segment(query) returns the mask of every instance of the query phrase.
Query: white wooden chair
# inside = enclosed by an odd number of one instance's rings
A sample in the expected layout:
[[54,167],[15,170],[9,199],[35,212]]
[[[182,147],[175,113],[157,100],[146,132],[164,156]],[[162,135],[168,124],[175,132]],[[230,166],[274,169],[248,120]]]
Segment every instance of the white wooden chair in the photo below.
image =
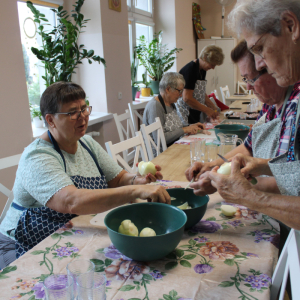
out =
[[246,83],[242,81],[238,81],[237,88],[237,93],[242,93],[240,92],[247,94],[248,94],[247,85]]
[[140,120],[142,125],[143,121],[143,116],[137,111],[140,110],[145,109],[147,102],[143,102],[138,104],[134,104],[130,102],[131,103],[128,103],[129,108],[132,121],[134,129],[135,132],[139,131],[138,124],[138,122],[136,121]]
[[[135,133],[131,117],[129,110],[125,110],[125,113],[121,114],[122,115],[113,114],[117,129],[119,136],[121,142],[129,139],[130,138],[135,137]],[[127,149],[123,152],[123,157],[127,164],[133,160],[135,152],[135,150],[131,150]],[[125,126],[124,122],[125,123],[127,124]]]
[[[135,173],[137,172],[137,168],[136,164],[137,164],[139,160],[139,156],[141,153],[142,159],[143,161],[147,162],[148,158],[145,146],[141,132],[137,132],[137,136],[113,145],[111,141],[105,143],[106,148],[109,155],[122,167],[127,171],[130,173]],[[135,148],[135,153],[133,162],[133,166],[131,168],[128,164],[120,155],[120,153],[131,148]]]
[[[161,150],[161,146],[164,152],[167,148],[165,137],[161,123],[160,118],[156,116],[155,121],[155,122],[147,126],[144,124],[141,125],[141,130],[145,143],[148,155],[150,162],[154,157],[152,146],[156,151],[156,156],[160,154],[161,153],[160,148]],[[152,140],[151,134],[155,132],[156,130],[157,138],[157,143],[156,145],[153,139]]]
[[[0,217],[0,225],[3,220],[12,202],[14,197],[13,195],[13,191],[9,189],[0,183],[0,192],[4,194],[4,195],[8,197],[8,200],[7,200],[4,208]],[[17,166],[19,162],[21,155],[22,154],[17,154],[19,155],[16,155],[0,159],[0,170],[8,168],[13,166]]]
[[219,98],[217,90],[214,90],[213,92],[218,100],[220,100],[220,98]]
[[[291,230],[288,237],[286,241],[272,277],[271,296],[271,300],[277,300],[275,299],[283,300],[287,283],[288,274],[290,275],[291,291],[293,299],[299,299],[300,295],[300,284],[299,280],[300,276],[300,231],[292,229]],[[280,288],[281,288],[279,298],[277,298],[278,294]]]
[[229,97],[230,97],[230,92],[227,84],[224,88],[222,87],[220,87],[221,94],[222,98],[224,104],[226,105],[226,98]]

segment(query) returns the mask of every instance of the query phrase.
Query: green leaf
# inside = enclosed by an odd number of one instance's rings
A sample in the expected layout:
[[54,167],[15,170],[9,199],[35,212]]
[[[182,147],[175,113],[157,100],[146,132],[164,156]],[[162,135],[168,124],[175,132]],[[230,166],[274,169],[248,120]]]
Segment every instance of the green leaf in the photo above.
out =
[[187,260],[191,260],[195,258],[197,256],[194,254],[188,254],[190,255],[186,255],[182,257]]
[[6,274],[13,271],[17,270],[17,266],[8,266],[4,268],[0,274]]
[[139,298],[130,298],[127,300],[142,300]]
[[216,218],[214,217],[209,217],[211,218],[207,218],[206,221],[216,221]]
[[227,259],[223,262],[229,266],[234,266],[234,260],[232,259]]
[[169,262],[165,265],[165,269],[168,270],[174,269],[176,266],[177,268],[178,262],[174,261],[176,262]]
[[29,254],[36,255],[37,255],[45,253],[45,251],[41,250],[37,250],[33,251]]
[[99,253],[104,253],[104,248],[99,248],[101,249],[97,249],[96,252]]
[[106,267],[110,266],[113,261],[114,260],[109,259],[105,259],[105,265]]
[[257,290],[254,288],[250,288],[250,292],[255,292]]
[[51,235],[52,239],[58,239],[60,236],[60,234],[56,233],[55,233]]
[[102,260],[96,259],[91,259],[89,260],[95,264],[95,266],[100,266],[104,265],[104,262]]
[[186,260],[180,260],[180,264],[185,267],[191,268],[191,266],[190,262],[189,262]]
[[193,246],[197,245],[196,244],[196,241],[192,239],[190,239],[188,243]]
[[175,298],[178,294],[175,290],[171,290],[169,293],[169,295],[173,298]]
[[122,286],[119,290],[120,291],[129,291],[135,289],[135,286],[131,285],[126,285]]
[[143,274],[143,279],[148,280],[153,280],[153,277],[151,275],[147,274]]
[[73,233],[68,231],[64,231],[61,235],[65,236],[69,236],[73,235]]
[[165,300],[173,300],[171,296],[164,294],[163,297]]
[[40,279],[40,281],[44,281],[46,278],[50,276],[50,274],[41,274]]
[[169,253],[166,257],[166,258],[171,259],[176,259],[177,257],[175,253],[173,252]]
[[247,257],[239,255],[235,255],[234,257],[236,258],[240,258],[247,259]]
[[199,248],[203,246],[206,246],[206,243],[197,243],[196,246],[197,247]]
[[222,281],[224,282],[220,282],[222,283],[217,286],[224,287],[230,287],[234,285],[234,282],[228,281]]
[[180,249],[176,248],[175,251],[177,257],[182,257],[184,255],[184,251]]
[[35,298],[36,300],[35,295],[32,295],[28,300],[35,300]]
[[0,273],[0,281],[1,279],[5,279],[9,278],[9,277],[5,275]]

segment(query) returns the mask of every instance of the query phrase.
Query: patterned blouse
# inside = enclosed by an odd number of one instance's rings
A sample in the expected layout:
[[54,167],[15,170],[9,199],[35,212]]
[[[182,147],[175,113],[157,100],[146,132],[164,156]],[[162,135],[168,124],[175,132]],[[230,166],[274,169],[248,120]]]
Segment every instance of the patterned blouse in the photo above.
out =
[[[280,138],[279,144],[279,148],[276,156],[283,154],[289,149],[289,140],[292,130],[292,128],[295,122],[295,115],[297,111],[297,107],[300,94],[300,80],[294,86],[291,94],[287,103],[285,112],[282,118]],[[256,121],[256,122],[267,112],[266,118],[266,122],[268,122],[279,117],[280,118],[282,107],[276,112],[275,105],[271,106],[264,104],[260,113]],[[252,129],[248,136],[245,140],[244,144],[247,149],[252,153]]]

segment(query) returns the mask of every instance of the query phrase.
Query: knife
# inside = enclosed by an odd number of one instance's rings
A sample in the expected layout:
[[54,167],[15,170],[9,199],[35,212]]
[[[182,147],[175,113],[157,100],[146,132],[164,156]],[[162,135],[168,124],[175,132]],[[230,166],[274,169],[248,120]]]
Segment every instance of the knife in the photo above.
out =
[[[248,179],[247,180],[251,182],[253,185],[257,184],[257,180],[256,178],[251,176],[252,175],[248,175]],[[228,162],[229,162],[229,160],[222,156],[223,155],[217,154],[223,161]]]
[[184,190],[185,190],[189,187],[191,183],[193,183],[197,174],[197,171],[194,170],[193,173],[194,176],[187,186],[186,186]]

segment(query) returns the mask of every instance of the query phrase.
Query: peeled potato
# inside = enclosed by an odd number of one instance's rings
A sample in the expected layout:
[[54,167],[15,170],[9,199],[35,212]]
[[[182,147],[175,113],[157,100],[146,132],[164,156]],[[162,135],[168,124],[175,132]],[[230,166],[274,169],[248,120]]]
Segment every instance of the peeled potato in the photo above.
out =
[[225,175],[230,175],[231,173],[231,162],[225,162],[225,163],[221,165],[219,169],[218,168],[217,173]]
[[148,227],[144,228],[140,233],[140,237],[145,237],[156,236],[156,234],[154,230]]
[[157,171],[154,164],[151,162],[147,162],[141,161],[138,165],[138,169],[140,174],[143,176],[145,176],[150,173],[155,176],[155,175]]
[[224,215],[227,216],[231,217],[231,216],[235,215],[236,211],[237,211],[236,207],[229,205],[221,205],[221,210]]
[[127,219],[123,221],[122,221],[120,226],[119,227],[118,232],[122,234],[133,236],[138,236],[138,230],[136,226],[131,222],[132,221]]
[[188,202],[185,202],[185,203],[179,206],[176,207],[183,210],[187,209],[191,209],[191,208],[188,204]]

